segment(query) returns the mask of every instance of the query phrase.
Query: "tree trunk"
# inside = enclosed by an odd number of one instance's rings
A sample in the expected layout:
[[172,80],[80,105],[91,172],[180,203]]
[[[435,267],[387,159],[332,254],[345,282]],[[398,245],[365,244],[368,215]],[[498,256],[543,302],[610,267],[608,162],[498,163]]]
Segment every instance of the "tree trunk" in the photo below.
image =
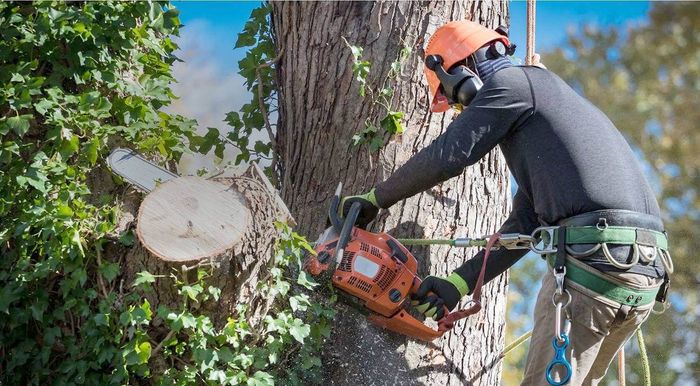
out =
[[[158,187],[141,204],[141,196],[135,193],[126,195],[122,209],[122,218],[135,220],[139,210],[139,236],[136,247],[124,250],[120,247],[105,251],[105,258],[112,260],[121,254],[125,254],[126,268],[121,287],[128,288],[139,272],[144,271],[167,277],[174,273],[182,280],[192,282],[196,280],[196,267],[211,268],[206,282],[221,289],[220,300],[202,303],[202,313],[208,315],[217,326],[222,326],[230,316],[236,314],[236,305],[248,304],[248,320],[253,325],[259,322],[271,305],[272,299],[263,298],[257,288],[260,279],[269,273],[269,266],[273,260],[273,249],[278,233],[274,225],[275,220],[290,220],[286,213],[287,209],[270,189],[267,182],[252,166],[247,172],[239,176],[218,178],[211,181],[202,180],[203,184],[214,185],[220,195],[228,195],[232,197],[219,197],[218,201],[230,204],[232,200],[242,207],[240,214],[226,213],[229,218],[221,218],[203,211],[204,207],[219,204],[205,200],[217,200],[215,196],[203,195],[203,191],[193,194],[182,191],[182,197],[175,197],[171,206],[163,206],[162,213],[144,213],[144,203],[170,188],[190,187],[182,182],[190,180],[198,181],[197,177],[182,177],[169,181]],[[172,280],[165,278],[153,284],[154,291],[144,294],[154,309],[160,304],[177,310],[183,300]],[[212,239],[213,228],[225,227],[229,232],[231,223],[240,227],[241,232],[236,234],[235,241],[224,249],[207,255],[183,259],[178,257],[185,251],[198,249],[205,250],[209,241],[217,245],[226,238]],[[172,231],[167,231],[154,226],[154,215],[164,221],[172,221]],[[191,239],[203,234],[198,243],[185,249],[177,238]],[[172,243],[173,247],[154,249],[154,238],[161,238],[161,245]],[[142,234],[144,228],[148,222],[152,234],[147,244]],[[183,235],[185,227],[193,235]],[[120,226],[127,228],[132,225],[127,222]],[[125,229],[118,229],[119,234]],[[173,255],[162,251],[178,254]]]
[[[272,19],[278,50],[284,50],[284,56],[278,66],[279,110],[277,141],[282,171],[282,196],[300,225],[298,230],[312,239],[324,228],[328,202],[338,181],[343,181],[345,193],[362,193],[378,183],[441,133],[452,120],[452,114],[430,114],[428,92],[423,73],[423,48],[429,36],[446,21],[468,18],[490,27],[507,23],[507,2],[458,2],[306,2],[300,3],[274,2]],[[484,287],[484,310],[469,319],[458,323],[454,330],[428,346],[381,330],[365,322],[363,317],[354,312],[340,312],[324,357],[324,383],[343,384],[457,384],[494,385],[499,383],[501,366],[497,356],[503,344],[505,294],[507,279],[504,274]],[[495,232],[510,211],[510,189],[506,163],[497,149],[459,176],[383,211],[373,230],[385,230],[397,237],[449,238],[468,235],[479,236]],[[389,139],[385,133],[386,144],[378,153],[371,153],[365,145],[353,147],[351,137],[364,129],[365,118],[379,120],[385,111],[359,95],[358,83],[352,73],[352,55],[341,38],[364,49],[363,59],[372,62],[367,84],[374,87],[385,78],[401,48],[408,45],[412,51],[393,90],[392,110],[405,112],[403,122],[407,130],[402,136]],[[477,251],[442,247],[412,249],[423,265],[421,274],[446,275]]]

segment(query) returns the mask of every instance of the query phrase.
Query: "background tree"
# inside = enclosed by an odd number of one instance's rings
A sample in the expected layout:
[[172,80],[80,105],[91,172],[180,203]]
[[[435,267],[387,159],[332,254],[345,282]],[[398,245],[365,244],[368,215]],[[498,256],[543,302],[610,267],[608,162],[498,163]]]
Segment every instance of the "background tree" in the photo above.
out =
[[[507,2],[382,2],[272,3],[272,22],[277,50],[284,53],[278,63],[279,121],[273,148],[278,154],[282,195],[299,224],[300,233],[313,237],[324,228],[328,202],[338,182],[343,181],[345,193],[363,192],[382,180],[443,131],[451,121],[452,114],[431,114],[422,61],[426,38],[447,21],[468,18],[493,28],[507,22]],[[369,325],[357,313],[345,312],[336,321],[323,361],[324,381],[340,384],[415,384],[468,384],[491,385],[499,383],[500,363],[497,357],[503,341],[506,276],[501,276],[485,287],[485,308],[434,345],[424,345],[389,334]],[[386,230],[397,236],[426,237],[455,237],[461,235],[484,235],[495,231],[509,213],[510,188],[505,162],[499,151],[493,151],[479,164],[469,168],[464,174],[403,202],[384,212],[374,230]],[[475,252],[457,249],[433,247],[413,250],[424,265],[421,275],[433,274],[446,275]]]
[[[697,124],[700,120],[700,104],[697,97],[700,86],[700,46],[697,26],[700,21],[700,7],[690,2],[656,3],[652,4],[648,21],[621,31],[588,26],[570,36],[566,45],[545,56],[543,60],[550,69],[561,76],[606,113],[638,151],[658,196],[670,240],[676,271],[672,277],[672,308],[663,315],[652,315],[644,329],[652,358],[653,384],[697,384],[700,367],[696,359],[700,353],[698,343],[698,274],[695,268],[696,254],[700,247],[700,229],[697,225],[700,218],[700,147]],[[628,361],[639,374],[639,361],[632,359]]]

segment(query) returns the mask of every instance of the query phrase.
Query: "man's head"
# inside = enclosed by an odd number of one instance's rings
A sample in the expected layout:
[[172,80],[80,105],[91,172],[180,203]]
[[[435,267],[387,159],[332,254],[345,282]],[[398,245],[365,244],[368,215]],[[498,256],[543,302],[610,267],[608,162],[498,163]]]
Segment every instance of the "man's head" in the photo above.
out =
[[481,80],[475,71],[480,62],[497,59],[507,54],[511,55],[516,47],[508,41],[506,28],[500,28],[496,31],[486,28],[475,22],[461,20],[448,23],[441,27],[432,35],[425,49],[425,72],[432,98],[431,111],[436,112],[443,112],[448,110],[451,105],[459,104],[467,106],[482,85]]

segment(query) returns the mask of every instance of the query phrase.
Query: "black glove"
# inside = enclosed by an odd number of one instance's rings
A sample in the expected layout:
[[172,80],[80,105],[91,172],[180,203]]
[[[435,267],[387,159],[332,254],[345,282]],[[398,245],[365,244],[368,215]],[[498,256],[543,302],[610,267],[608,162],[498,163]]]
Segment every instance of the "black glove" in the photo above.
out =
[[432,276],[426,277],[422,282],[418,290],[412,297],[412,305],[421,313],[436,320],[442,319],[445,315],[445,305],[450,312],[454,309],[462,297],[468,293],[468,287],[465,281],[456,273],[452,273],[449,277],[443,278]]
[[362,195],[359,195],[343,197],[340,204],[341,210],[341,217],[345,218],[350,209],[351,205],[355,202],[358,202],[362,205],[357,219],[355,223],[358,227],[365,229],[370,222],[375,219],[380,209],[377,203],[375,195],[375,190],[374,188],[368,192]]

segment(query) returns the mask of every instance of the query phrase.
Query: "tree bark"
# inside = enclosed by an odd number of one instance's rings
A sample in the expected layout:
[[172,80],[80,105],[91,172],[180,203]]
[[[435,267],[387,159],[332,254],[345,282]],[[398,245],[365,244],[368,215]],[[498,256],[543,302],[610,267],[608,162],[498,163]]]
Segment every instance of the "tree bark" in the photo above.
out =
[[[342,181],[347,194],[364,192],[382,180],[442,132],[452,120],[452,114],[432,114],[423,69],[423,46],[435,30],[447,21],[467,18],[491,27],[507,23],[507,2],[457,2],[274,2],[272,19],[278,50],[285,50],[278,65],[279,109],[277,140],[281,170],[281,193],[299,225],[298,231],[312,239],[324,228],[328,202],[338,181]],[[499,383],[501,369],[498,354],[503,345],[507,277],[503,275],[484,287],[484,309],[432,344],[414,342],[371,326],[356,312],[339,312],[324,357],[324,384],[456,384],[495,385]],[[510,186],[505,162],[500,152],[496,150],[459,176],[383,211],[373,230],[386,230],[396,237],[431,238],[486,235],[495,232],[510,211]],[[384,110],[360,95],[352,73],[352,55],[341,39],[364,48],[363,58],[372,62],[368,83],[374,87],[385,78],[402,46],[410,46],[412,52],[393,90],[392,110],[404,112],[405,134],[390,139],[385,133],[387,144],[377,153],[370,153],[366,145],[352,147],[351,137],[363,129],[365,118],[380,119]],[[422,264],[420,275],[446,275],[477,251],[442,247],[412,249]]]

